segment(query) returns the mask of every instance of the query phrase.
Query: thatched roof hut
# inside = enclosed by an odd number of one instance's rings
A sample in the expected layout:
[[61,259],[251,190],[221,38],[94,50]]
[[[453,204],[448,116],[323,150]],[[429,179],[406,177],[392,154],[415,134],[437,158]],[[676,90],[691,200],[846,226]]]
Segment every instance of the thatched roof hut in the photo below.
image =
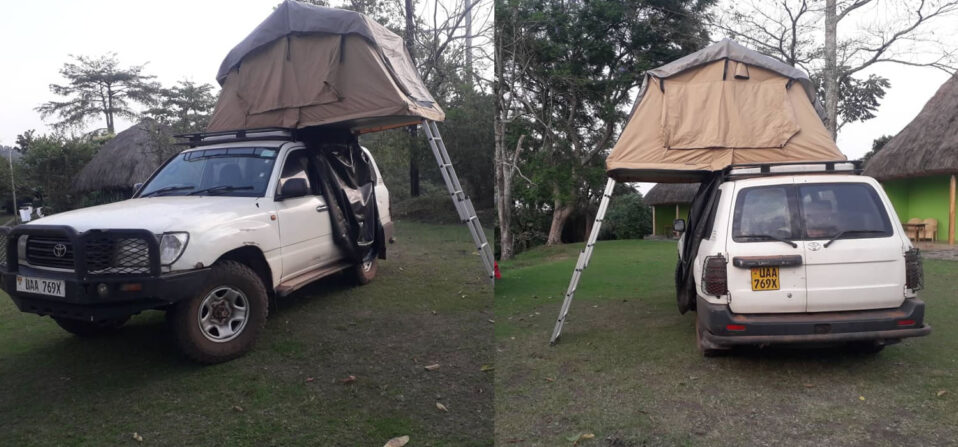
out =
[[681,204],[691,203],[699,187],[699,183],[658,183],[644,196],[644,202],[648,205]]
[[171,155],[176,152],[170,129],[151,120],[144,120],[117,134],[117,135],[102,146],[94,157],[79,173],[74,183],[76,191],[129,191],[135,183],[144,181]]
[[958,174],[958,74],[944,83],[916,117],[869,160],[864,173],[880,180],[888,180],[924,176]]
[[868,161],[864,173],[881,181],[902,222],[920,219],[924,222],[921,226],[907,225],[906,229],[918,239],[944,240],[947,236],[949,243],[953,244],[955,236],[956,179],[958,172],[958,74],[945,82],[914,119]]
[[658,183],[644,197],[644,202],[652,208],[653,236],[673,235],[673,220],[687,217],[690,205],[699,187],[699,183]]

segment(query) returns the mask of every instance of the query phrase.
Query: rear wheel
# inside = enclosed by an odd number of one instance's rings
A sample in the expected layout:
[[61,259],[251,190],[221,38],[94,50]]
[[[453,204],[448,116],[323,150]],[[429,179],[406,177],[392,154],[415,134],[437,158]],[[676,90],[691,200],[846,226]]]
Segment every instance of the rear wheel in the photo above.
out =
[[378,268],[377,258],[371,260],[359,263],[354,268],[354,276],[357,284],[362,285],[368,284],[370,282],[375,278]]
[[268,311],[268,300],[265,288],[259,276],[246,265],[233,261],[224,261],[213,266],[210,276],[205,285],[192,298],[179,302],[168,311],[168,321],[177,344],[187,357],[200,363],[210,364],[223,362],[239,357],[252,349],[259,333],[265,325]]
[[53,318],[58,325],[65,330],[75,335],[82,337],[90,337],[114,333],[128,321],[130,317],[127,317],[103,320],[93,322],[80,320],[61,318]]

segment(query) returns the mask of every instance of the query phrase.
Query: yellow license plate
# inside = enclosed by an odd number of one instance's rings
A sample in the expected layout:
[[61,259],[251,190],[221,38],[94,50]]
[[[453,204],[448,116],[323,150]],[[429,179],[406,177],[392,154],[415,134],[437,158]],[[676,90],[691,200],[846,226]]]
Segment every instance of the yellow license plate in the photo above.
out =
[[755,267],[751,268],[751,287],[753,291],[780,290],[779,278],[780,278],[778,266],[772,266],[770,267]]

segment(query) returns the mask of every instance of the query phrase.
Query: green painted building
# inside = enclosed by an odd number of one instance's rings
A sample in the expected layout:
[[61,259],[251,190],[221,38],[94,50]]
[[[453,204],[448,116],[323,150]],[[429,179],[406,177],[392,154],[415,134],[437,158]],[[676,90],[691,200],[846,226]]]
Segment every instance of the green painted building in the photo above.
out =
[[914,218],[923,219],[933,218],[937,221],[936,240],[955,243],[955,177],[958,172],[958,76],[953,76],[943,84],[913,121],[894,137],[876,154],[867,163],[864,174],[874,177],[880,181],[893,204],[900,220],[904,223]]
[[678,218],[687,219],[690,205],[699,187],[699,183],[689,184],[659,184],[655,185],[644,197],[644,202],[652,208],[653,216],[653,235],[671,237],[673,233],[673,221]]

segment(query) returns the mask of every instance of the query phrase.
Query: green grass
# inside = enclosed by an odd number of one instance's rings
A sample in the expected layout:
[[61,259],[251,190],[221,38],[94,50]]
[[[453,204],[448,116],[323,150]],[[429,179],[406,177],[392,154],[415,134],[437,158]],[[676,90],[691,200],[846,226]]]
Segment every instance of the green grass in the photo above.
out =
[[550,348],[548,341],[581,244],[535,249],[501,265],[503,277],[496,285],[496,442],[503,445],[556,446],[573,444],[567,439],[582,433],[595,433],[595,439],[580,442],[579,446],[697,445],[951,445],[958,436],[958,325],[953,324],[958,315],[958,262],[925,261],[926,289],[920,294],[927,304],[926,321],[934,327],[932,335],[891,346],[876,356],[855,354],[845,349],[784,349],[745,350],[720,358],[704,359],[695,347],[694,314],[679,315],[675,306],[672,276],[676,257],[674,243],[661,241],[605,241],[598,243],[590,266],[585,272],[559,344]]
[[[5,295],[0,299],[0,445],[63,445],[68,446],[141,445],[132,439],[134,431],[144,437],[143,445],[268,445],[378,446],[395,436],[410,435],[412,445],[492,445],[493,374],[480,371],[482,365],[493,363],[491,293],[466,228],[460,225],[430,225],[403,221],[396,224],[397,243],[388,247],[388,260],[380,262],[377,279],[367,286],[353,287],[341,276],[324,279],[287,298],[279,300],[253,353],[226,364],[204,367],[185,361],[174,347],[159,312],[148,312],[136,317],[114,337],[79,339],[59,329],[52,320],[18,312]],[[440,363],[438,371],[425,371],[422,366]],[[340,380],[356,375],[355,383],[344,385]],[[435,407],[438,400],[450,410],[444,413]]]

